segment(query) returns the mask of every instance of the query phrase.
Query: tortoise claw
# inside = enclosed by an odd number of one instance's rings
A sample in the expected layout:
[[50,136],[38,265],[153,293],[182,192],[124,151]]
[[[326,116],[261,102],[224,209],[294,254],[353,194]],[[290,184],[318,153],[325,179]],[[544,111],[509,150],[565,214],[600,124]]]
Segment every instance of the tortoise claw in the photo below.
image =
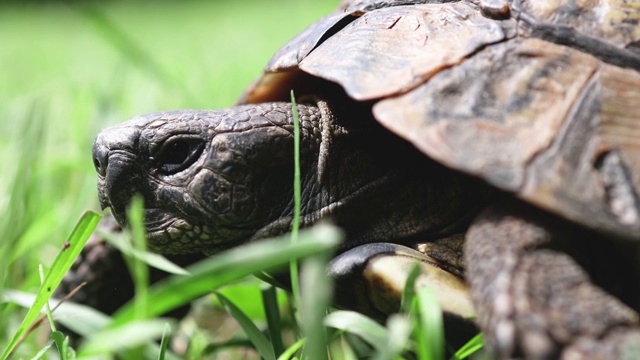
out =
[[358,246],[334,258],[329,265],[329,274],[336,280],[337,305],[378,317],[383,317],[389,314],[399,311],[404,287],[410,273],[417,263],[420,267],[420,274],[416,280],[416,286],[430,286],[435,288],[438,301],[444,312],[456,315],[463,318],[473,317],[474,313],[467,287],[463,279],[443,269],[436,259],[431,258],[420,252],[405,246],[389,243],[374,243]]
[[377,319],[382,320],[388,315],[399,311],[405,284],[412,270],[418,264],[421,272],[415,282],[415,286],[429,286],[435,289],[436,297],[444,314],[445,336],[448,343],[455,348],[462,346],[478,333],[478,329],[471,319],[474,315],[474,311],[466,284],[462,278],[445,270],[447,266],[441,266],[438,261],[418,251],[401,245],[389,243],[372,243],[358,246],[339,255],[330,262],[328,272],[335,280],[335,296],[334,303],[339,307],[357,311]]

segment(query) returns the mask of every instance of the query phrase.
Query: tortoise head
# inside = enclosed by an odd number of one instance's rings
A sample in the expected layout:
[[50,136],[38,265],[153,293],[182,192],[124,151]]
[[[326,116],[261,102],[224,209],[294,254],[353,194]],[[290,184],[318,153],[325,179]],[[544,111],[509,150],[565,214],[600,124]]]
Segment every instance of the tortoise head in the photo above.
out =
[[[210,111],[186,110],[157,113],[140,116],[100,132],[93,145],[93,160],[99,179],[97,184],[102,208],[110,207],[119,224],[127,226],[126,209],[134,194],[140,194],[144,199],[147,236],[150,248],[161,253],[214,252],[233,246],[252,237],[260,230],[275,222],[281,222],[291,211],[293,168],[293,141],[290,104],[273,103],[260,105],[241,106],[230,109]],[[301,116],[307,119],[307,128],[316,125],[314,108],[300,105]],[[306,140],[303,154],[317,153],[318,143]]]

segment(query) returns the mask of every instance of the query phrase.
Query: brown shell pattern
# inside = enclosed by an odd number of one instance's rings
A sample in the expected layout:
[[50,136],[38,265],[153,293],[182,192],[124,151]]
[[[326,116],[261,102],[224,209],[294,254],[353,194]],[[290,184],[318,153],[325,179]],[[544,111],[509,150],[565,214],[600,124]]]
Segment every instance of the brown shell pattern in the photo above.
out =
[[[640,240],[640,48],[640,2],[627,0],[481,0],[385,7],[382,1],[353,0],[343,4],[343,9],[323,19],[281,50],[267,68],[267,74],[245,95],[245,101],[259,101],[284,90],[280,87],[290,84],[296,67],[313,76],[340,84],[351,97],[357,100],[376,100],[372,110],[378,121],[442,164],[476,176],[527,201],[588,226]],[[496,10],[505,18],[491,19],[482,14],[496,14]],[[396,1],[386,5],[405,5]],[[482,9],[483,4],[490,4],[491,8]]]

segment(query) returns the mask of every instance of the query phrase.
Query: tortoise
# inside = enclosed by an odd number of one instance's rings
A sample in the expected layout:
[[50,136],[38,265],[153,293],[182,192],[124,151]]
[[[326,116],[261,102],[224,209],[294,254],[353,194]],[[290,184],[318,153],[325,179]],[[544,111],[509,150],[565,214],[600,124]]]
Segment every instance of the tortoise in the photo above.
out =
[[388,284],[375,275],[403,265],[406,259],[420,259],[427,280],[438,283],[442,302],[448,312],[463,312],[467,284],[480,327],[485,333],[488,347],[499,358],[618,358],[639,352],[640,337],[640,262],[640,112],[640,7],[628,0],[462,0],[450,2],[417,0],[345,0],[336,11],[313,24],[279,50],[265,68],[264,74],[244,93],[236,107],[219,110],[177,110],[143,115],[102,131],[95,140],[93,154],[101,206],[110,208],[117,221],[126,227],[125,209],[134,193],[143,194],[149,247],[162,253],[212,253],[289,230],[293,218],[292,180],[293,125],[290,89],[298,96],[301,130],[302,226],[327,218],[345,230],[347,240],[327,271],[338,279],[338,304],[368,312],[390,312]]

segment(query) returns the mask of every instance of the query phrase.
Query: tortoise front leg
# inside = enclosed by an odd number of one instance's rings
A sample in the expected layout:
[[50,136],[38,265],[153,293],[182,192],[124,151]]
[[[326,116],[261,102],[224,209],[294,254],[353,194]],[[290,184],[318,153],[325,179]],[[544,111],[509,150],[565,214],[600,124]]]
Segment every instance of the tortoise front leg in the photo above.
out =
[[[587,244],[589,233],[522,204],[502,204],[485,211],[469,229],[465,249],[465,260],[467,264],[467,276],[480,327],[485,333],[488,346],[500,358],[522,355],[531,359],[552,358],[581,359],[585,358],[619,359],[632,350],[640,357],[640,330],[638,313],[618,299],[593,283],[589,275],[570,253],[585,254],[581,247]],[[602,239],[601,247],[613,247],[614,245]],[[637,279],[626,286],[639,287]]]

